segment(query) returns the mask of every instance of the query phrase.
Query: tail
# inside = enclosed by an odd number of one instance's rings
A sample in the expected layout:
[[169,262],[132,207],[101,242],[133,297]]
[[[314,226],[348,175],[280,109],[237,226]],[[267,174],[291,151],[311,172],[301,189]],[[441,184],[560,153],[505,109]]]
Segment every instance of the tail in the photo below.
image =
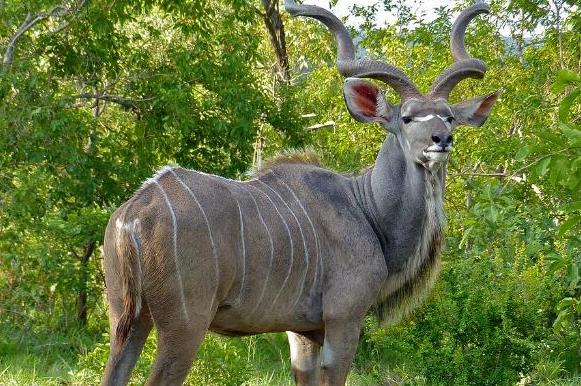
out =
[[117,255],[121,265],[121,270],[120,274],[123,285],[123,289],[124,309],[116,328],[115,339],[118,345],[123,345],[127,338],[131,330],[134,321],[141,311],[141,267],[139,259],[140,255],[141,243],[139,236],[140,224],[138,218],[130,223],[124,223],[118,218],[116,224],[117,232],[116,245]]

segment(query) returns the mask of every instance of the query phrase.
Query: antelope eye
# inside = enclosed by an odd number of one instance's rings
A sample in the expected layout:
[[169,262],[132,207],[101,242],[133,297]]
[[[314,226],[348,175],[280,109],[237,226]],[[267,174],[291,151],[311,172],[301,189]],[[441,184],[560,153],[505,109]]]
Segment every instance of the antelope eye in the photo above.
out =
[[446,121],[451,124],[455,120],[454,117],[450,116],[448,117],[447,117]]
[[410,117],[405,116],[407,117],[402,117],[402,121],[406,124],[410,123],[412,120],[412,118]]

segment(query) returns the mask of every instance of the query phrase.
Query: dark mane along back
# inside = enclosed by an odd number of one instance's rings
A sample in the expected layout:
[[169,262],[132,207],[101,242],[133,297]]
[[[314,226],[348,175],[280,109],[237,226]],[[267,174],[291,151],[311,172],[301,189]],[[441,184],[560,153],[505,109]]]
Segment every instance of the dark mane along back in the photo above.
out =
[[300,164],[322,166],[320,156],[315,151],[308,149],[296,150],[298,149],[292,149],[288,150],[283,150],[272,157],[265,160],[259,165],[250,171],[250,175],[253,177],[259,177],[265,174],[270,170],[280,165],[287,164]]

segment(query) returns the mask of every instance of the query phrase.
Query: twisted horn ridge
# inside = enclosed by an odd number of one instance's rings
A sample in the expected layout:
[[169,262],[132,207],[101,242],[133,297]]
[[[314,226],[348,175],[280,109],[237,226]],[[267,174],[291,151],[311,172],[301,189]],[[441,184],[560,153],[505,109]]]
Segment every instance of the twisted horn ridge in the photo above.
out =
[[477,3],[460,13],[452,27],[450,43],[451,49],[455,62],[439,75],[437,79],[432,83],[428,96],[436,98],[443,98],[447,99],[455,86],[462,80],[466,78],[474,78],[479,79],[483,78],[487,68],[484,62],[479,59],[473,58],[467,53],[464,42],[466,29],[469,23],[478,15],[491,12],[488,4],[484,3]]
[[293,16],[304,16],[314,18],[325,24],[334,35],[337,41],[337,67],[342,76],[349,77],[369,78],[380,80],[391,86],[400,96],[402,100],[412,97],[421,97],[421,93],[417,89],[413,82],[400,69],[387,63],[368,59],[355,60],[355,48],[351,38],[347,30],[341,21],[329,11],[320,7],[311,5],[300,5],[291,0],[285,0],[285,9]]

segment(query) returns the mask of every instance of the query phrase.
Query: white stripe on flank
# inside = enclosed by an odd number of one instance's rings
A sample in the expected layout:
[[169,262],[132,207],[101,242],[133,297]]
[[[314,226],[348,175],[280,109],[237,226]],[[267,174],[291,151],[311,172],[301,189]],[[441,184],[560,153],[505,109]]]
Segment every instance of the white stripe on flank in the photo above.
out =
[[174,210],[168,197],[166,193],[156,179],[150,181],[157,186],[162,194],[170,212],[172,221],[172,230],[173,252],[176,269],[178,284],[180,288],[181,296],[181,301],[184,314],[188,323],[190,321],[186,306],[185,299],[183,284],[180,272],[180,268],[178,263],[177,250],[177,222]]
[[[313,283],[310,292],[312,296],[312,290],[316,283],[318,273],[320,256],[318,235],[317,234],[313,223],[305,208],[301,202],[296,194],[289,185],[279,178],[276,179],[287,188],[299,205],[306,217],[308,221],[313,232],[313,235],[315,239],[315,245],[317,257],[315,262],[316,262],[315,273]],[[307,267],[305,271],[305,277],[303,280],[303,285],[306,278],[308,267],[308,261],[307,263]],[[322,261],[321,266],[322,268]]]
[[[287,231],[289,237],[290,245],[290,253],[291,261],[289,267],[289,273],[282,284],[278,294],[275,298],[269,309],[269,310],[273,307],[277,300],[278,296],[286,284],[291,270],[292,270],[294,250],[293,245],[292,236],[289,227],[276,205],[270,197],[270,196],[260,189],[251,185],[247,185],[254,188],[260,192],[267,197],[267,198],[271,203],[281,219]],[[263,181],[257,180],[255,181],[263,183],[261,182]],[[262,183],[265,185],[267,184]]]
[[255,313],[263,298],[267,287],[272,267],[272,264],[274,256],[274,249],[273,240],[270,232],[259,209],[258,204],[256,200],[250,191],[246,187],[246,185],[242,184],[241,185],[244,189],[250,196],[255,205],[259,218],[265,229],[267,233],[269,239],[270,245],[270,257],[267,275],[259,298],[254,308],[249,314],[250,316]]
[[[302,228],[298,219],[290,207],[287,203],[278,192],[264,182],[260,180],[259,181],[267,187],[273,192],[274,192],[287,208],[291,214],[294,218],[299,228],[299,229],[303,243],[304,249],[305,258],[308,266],[308,252],[304,235]],[[292,271],[292,263],[288,270],[289,271],[285,280],[285,284],[286,283]],[[273,303],[275,303],[282,292],[283,287],[281,287]],[[304,279],[298,294],[298,299],[301,296],[304,282]]]
[[[204,210],[193,191],[189,188],[173,170],[170,171],[176,179],[182,186],[190,195],[193,199],[199,208],[205,221],[207,228],[209,237],[211,244],[213,255],[215,262],[215,271],[216,287],[220,286],[219,285],[219,276],[218,259],[216,247],[213,237],[209,221],[206,214]],[[213,298],[212,297],[211,307],[213,307],[215,299],[217,295],[217,291],[214,291]]]
[[242,295],[242,292],[244,287],[246,271],[246,252],[244,236],[244,223],[241,208],[238,201],[234,196],[234,199],[239,209],[240,227],[241,238],[242,254],[243,269],[241,285],[239,293],[236,302],[238,304],[240,304],[240,300]]
[[[301,208],[303,212],[307,218],[312,228],[315,239],[316,241],[316,235],[314,232],[314,228],[312,223],[303,206],[297,196],[294,192],[282,179],[278,178],[278,174],[272,170],[272,174],[274,175],[278,182],[282,184],[293,196],[295,200]],[[309,254],[305,243],[305,272],[303,278],[301,282],[301,288],[297,298],[293,304],[293,308],[298,303],[302,294],[305,282],[308,274],[309,262]],[[301,229],[301,235],[303,236],[303,242],[304,238],[302,230]],[[299,223],[299,230],[301,228]]]

